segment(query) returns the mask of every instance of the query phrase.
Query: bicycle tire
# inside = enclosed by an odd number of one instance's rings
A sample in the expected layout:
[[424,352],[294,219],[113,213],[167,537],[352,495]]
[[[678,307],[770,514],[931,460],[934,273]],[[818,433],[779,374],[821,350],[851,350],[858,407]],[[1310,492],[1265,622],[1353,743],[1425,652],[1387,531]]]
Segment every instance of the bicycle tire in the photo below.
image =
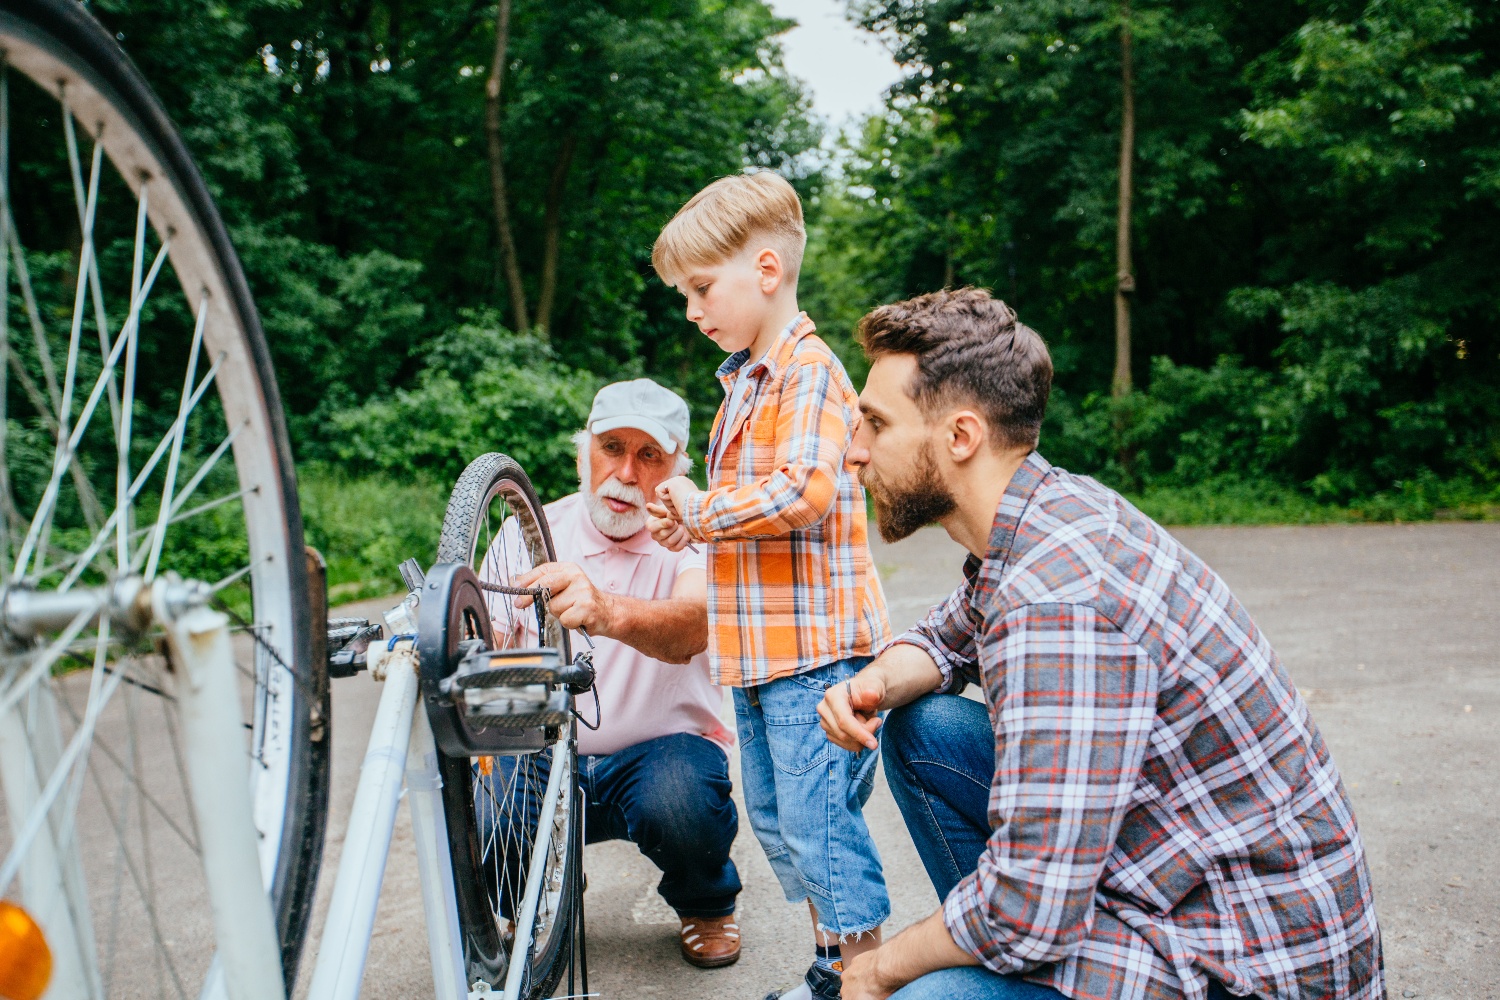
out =
[[[240,497],[245,523],[256,670],[263,666],[268,678],[253,691],[253,745],[264,752],[262,773],[255,778],[257,825],[267,846],[262,849],[288,994],[294,982],[313,902],[324,837],[329,786],[330,707],[325,663],[314,660],[314,623],[294,466],[272,363],[247,280],[220,215],[187,147],[153,90],[113,36],[75,0],[0,0],[0,48],[6,65],[64,104],[63,119],[75,118],[106,155],[132,194],[151,184],[150,225],[160,241],[170,240],[170,265],[188,299],[211,316],[204,343],[223,356],[215,386],[226,420],[236,427],[230,444],[237,478],[254,486]],[[288,689],[272,692],[276,679],[289,673]]]
[[[486,883],[490,881],[484,862],[485,831],[480,831],[475,806],[474,766],[468,758],[441,757],[443,794],[466,969],[471,984],[478,978],[498,987],[509,968],[501,921]],[[515,515],[534,563],[555,560],[555,551],[543,507],[526,473],[512,458],[493,452],[472,461],[452,490],[444,521],[437,561],[463,563],[480,570],[491,541],[485,537],[486,515],[493,500],[501,496]],[[549,997],[571,962],[575,928],[571,924],[578,881],[575,871],[582,841],[575,773],[569,795],[570,802],[562,855],[556,862],[562,870],[559,898],[544,946],[532,951],[522,995],[529,998]],[[568,635],[552,617],[540,642],[557,648],[564,663],[571,659]],[[548,737],[547,746],[573,739],[573,727]]]

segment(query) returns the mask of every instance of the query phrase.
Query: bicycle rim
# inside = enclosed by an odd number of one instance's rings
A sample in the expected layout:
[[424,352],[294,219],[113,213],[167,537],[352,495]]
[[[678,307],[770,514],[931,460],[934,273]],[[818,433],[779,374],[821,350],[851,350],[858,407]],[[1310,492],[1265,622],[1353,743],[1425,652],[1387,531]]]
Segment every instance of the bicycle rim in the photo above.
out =
[[[483,979],[496,987],[506,978],[514,943],[506,937],[507,920],[520,924],[521,905],[526,895],[526,867],[539,836],[537,821],[555,747],[573,740],[572,726],[545,734],[546,750],[477,760],[444,759],[444,799],[467,970],[470,980]],[[542,506],[522,468],[506,456],[491,453],[473,461],[454,487],[445,518],[437,561],[467,563],[484,582],[511,586],[524,570],[556,557]],[[573,898],[578,889],[573,859],[581,844],[574,771],[571,767],[559,780],[548,853],[534,915],[535,923],[523,996],[549,996],[571,960]],[[543,645],[556,647],[565,663],[570,657],[567,632],[551,617],[539,631],[534,609],[516,609],[513,596],[487,594],[497,647],[510,648]]]
[[[175,572],[213,584],[218,599],[245,622],[235,643],[253,759],[229,780],[250,780],[262,870],[272,898],[287,982],[294,978],[321,850],[327,791],[327,688],[321,665],[312,663],[307,574],[293,469],[270,362],[245,279],[207,190],[163,109],[113,39],[71,0],[0,0],[0,426],[0,577],[6,591],[62,592]],[[182,760],[194,750],[180,739],[172,674],[151,635],[130,636],[107,620],[74,623],[57,636],[8,636],[0,662],[0,736],[5,749],[0,855],[17,876],[0,894],[18,894],[57,944],[56,996],[198,996],[210,967],[215,932]],[[43,814],[43,833],[22,841],[30,817]]]

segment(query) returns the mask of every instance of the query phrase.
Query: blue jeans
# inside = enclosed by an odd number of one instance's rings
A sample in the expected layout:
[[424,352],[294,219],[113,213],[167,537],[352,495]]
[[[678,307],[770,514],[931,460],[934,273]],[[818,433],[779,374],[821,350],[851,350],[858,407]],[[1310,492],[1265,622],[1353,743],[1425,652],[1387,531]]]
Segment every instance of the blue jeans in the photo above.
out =
[[[681,917],[717,917],[732,914],[742,884],[729,853],[738,829],[738,814],[732,799],[727,757],[718,745],[701,736],[683,733],[651,739],[611,754],[579,757],[579,782],[585,798],[585,843],[622,839],[634,843],[664,873],[657,891]],[[510,917],[511,898],[517,898],[528,857],[515,847],[517,839],[507,827],[515,819],[534,829],[550,767],[547,755],[493,757],[494,778],[476,782],[476,818],[479,830],[494,829],[493,849],[484,858],[491,884],[508,887],[498,901],[503,916]]]
[[836,662],[805,673],[734,691],[741,757],[743,791],[750,822],[789,903],[812,900],[821,929],[840,936],[861,934],[880,926],[890,915],[890,904],[877,851],[861,812],[872,790],[878,757],[874,751],[851,753],[833,745],[820,728],[817,707],[826,689],[850,678],[869,661],[862,657]]
[[[988,811],[990,785],[994,775],[995,734],[985,705],[956,695],[930,695],[890,712],[881,730],[887,780],[928,875],[940,899],[945,898],[961,879],[974,871],[991,832]],[[1054,989],[976,967],[947,969],[924,976],[893,994],[890,1000],[1056,1000],[1063,995]],[[1219,983],[1209,983],[1208,1000],[1231,1000],[1231,996]]]
[[[1035,984],[1014,976],[1003,976],[979,967],[945,969],[922,977],[891,995],[890,1000],[1060,1000],[1065,996],[1051,987]],[[1210,982],[1208,990],[1208,1000],[1236,1000],[1220,984]]]

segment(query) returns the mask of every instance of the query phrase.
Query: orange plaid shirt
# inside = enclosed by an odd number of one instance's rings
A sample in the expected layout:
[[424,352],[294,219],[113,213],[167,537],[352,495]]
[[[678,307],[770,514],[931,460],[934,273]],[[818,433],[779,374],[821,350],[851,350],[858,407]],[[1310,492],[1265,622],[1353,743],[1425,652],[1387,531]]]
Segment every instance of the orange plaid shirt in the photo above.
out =
[[[746,366],[749,350],[732,354],[716,372],[727,393],[717,415],[706,460],[711,490],[694,494],[684,503],[683,522],[692,536],[708,543],[709,665],[716,684],[748,687],[820,667],[852,656],[870,655],[890,638],[884,598],[869,552],[864,490],[843,462],[857,421],[857,395],[840,361],[814,332],[812,320],[799,313],[762,358]],[[725,410],[737,399],[732,386],[742,370],[753,382],[732,413]]]

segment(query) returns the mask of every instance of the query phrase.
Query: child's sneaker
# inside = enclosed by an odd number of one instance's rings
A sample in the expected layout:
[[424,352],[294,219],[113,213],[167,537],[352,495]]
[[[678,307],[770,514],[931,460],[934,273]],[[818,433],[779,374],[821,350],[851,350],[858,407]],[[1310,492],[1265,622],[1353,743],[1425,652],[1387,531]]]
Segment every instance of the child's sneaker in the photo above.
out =
[[766,995],[765,1000],[840,1000],[841,992],[841,976],[837,973],[822,968],[815,963],[809,969],[802,982],[794,986],[772,991]]

